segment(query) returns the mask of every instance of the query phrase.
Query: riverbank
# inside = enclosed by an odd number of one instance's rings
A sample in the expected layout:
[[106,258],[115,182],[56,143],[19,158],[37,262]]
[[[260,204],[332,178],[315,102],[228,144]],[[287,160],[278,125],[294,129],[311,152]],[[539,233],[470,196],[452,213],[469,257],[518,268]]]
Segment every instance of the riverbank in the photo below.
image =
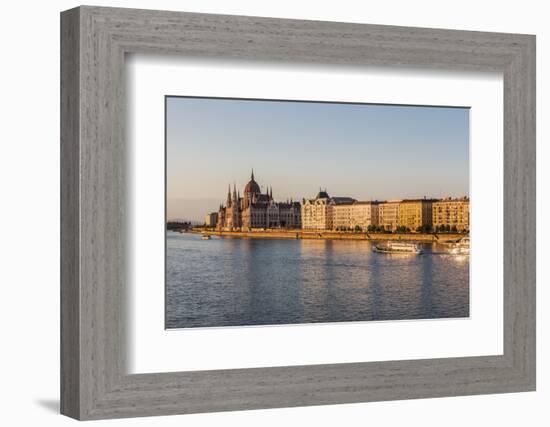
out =
[[381,233],[359,232],[323,231],[297,230],[277,230],[231,231],[205,230],[196,228],[191,231],[194,233],[233,238],[285,239],[313,239],[336,240],[365,240],[376,241],[399,240],[422,242],[436,242],[443,243],[452,240],[457,240],[465,236],[465,234],[457,233]]

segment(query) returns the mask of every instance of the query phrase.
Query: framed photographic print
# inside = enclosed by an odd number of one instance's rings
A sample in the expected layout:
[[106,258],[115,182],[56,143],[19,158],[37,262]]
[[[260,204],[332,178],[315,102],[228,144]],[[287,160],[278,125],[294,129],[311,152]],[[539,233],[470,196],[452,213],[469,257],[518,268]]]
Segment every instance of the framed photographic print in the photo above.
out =
[[61,348],[61,413],[79,419],[98,419],[535,390],[535,36],[94,7],[84,6],[61,13],[62,219]]

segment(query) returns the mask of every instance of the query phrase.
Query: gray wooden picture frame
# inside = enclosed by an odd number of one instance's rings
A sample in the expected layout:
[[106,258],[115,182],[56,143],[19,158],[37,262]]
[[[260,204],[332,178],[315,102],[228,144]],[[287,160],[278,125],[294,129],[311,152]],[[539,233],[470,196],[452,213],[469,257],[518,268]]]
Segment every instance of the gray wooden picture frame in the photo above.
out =
[[[82,6],[61,13],[61,413],[80,420],[236,410],[525,391],[535,390],[535,36],[527,35],[386,26]],[[126,187],[124,62],[126,53],[176,54],[195,57],[249,59],[323,64],[412,66],[454,70],[490,70],[504,73],[504,260],[503,355],[433,359],[128,375],[125,368],[126,354],[125,294],[126,270],[125,201]]]

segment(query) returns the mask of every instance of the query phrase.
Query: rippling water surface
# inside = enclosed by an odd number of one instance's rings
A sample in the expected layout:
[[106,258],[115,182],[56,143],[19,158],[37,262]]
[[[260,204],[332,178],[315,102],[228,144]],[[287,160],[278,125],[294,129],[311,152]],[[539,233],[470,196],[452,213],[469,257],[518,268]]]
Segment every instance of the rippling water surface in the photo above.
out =
[[214,237],[210,240],[201,240],[201,235],[167,232],[166,313],[166,328],[176,328],[249,325],[262,325],[325,322],[469,317],[469,256],[447,255],[443,246],[434,244],[423,244],[423,255],[393,255],[373,253],[371,243],[367,241],[321,240],[279,240],[226,238]]

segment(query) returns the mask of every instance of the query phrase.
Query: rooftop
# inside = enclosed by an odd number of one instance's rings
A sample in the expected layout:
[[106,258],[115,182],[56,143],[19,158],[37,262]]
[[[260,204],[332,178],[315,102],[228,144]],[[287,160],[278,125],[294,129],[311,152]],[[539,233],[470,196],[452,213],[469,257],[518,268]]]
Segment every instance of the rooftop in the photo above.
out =
[[334,204],[340,205],[338,204],[352,204],[357,201],[356,200],[350,197],[332,197],[330,201]]
[[330,197],[327,192],[326,189],[324,191],[320,189],[319,193],[317,194],[316,199],[329,199]]

